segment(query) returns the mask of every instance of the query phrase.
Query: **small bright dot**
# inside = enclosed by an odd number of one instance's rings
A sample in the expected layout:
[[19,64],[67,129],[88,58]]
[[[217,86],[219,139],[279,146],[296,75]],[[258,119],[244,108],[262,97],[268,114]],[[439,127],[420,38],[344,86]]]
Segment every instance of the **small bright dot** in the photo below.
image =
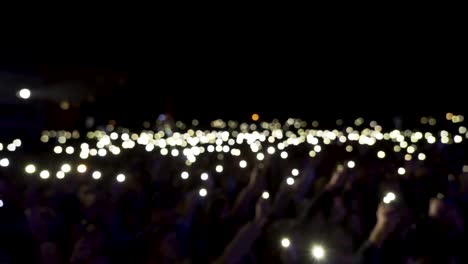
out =
[[309,152],[309,156],[311,157],[315,157],[316,156],[316,152],[312,150]]
[[176,149],[174,149],[171,151],[171,155],[175,157],[179,155],[179,151]]
[[269,148],[268,146],[267,152],[270,154],[274,154],[275,152],[275,148],[271,146]]
[[254,121],[258,121],[259,119],[259,115],[255,113],[253,114],[252,115],[252,120]]
[[71,170],[71,166],[68,164],[64,164],[61,166],[61,170],[66,173],[70,172]]
[[66,148],[65,152],[68,154],[73,154],[74,152],[74,148],[71,146],[70,146]]
[[21,147],[22,143],[20,139],[15,139],[13,142],[13,144],[17,147]]
[[189,173],[185,171],[181,173],[181,178],[185,180],[186,179],[188,179],[189,175]]
[[207,190],[205,188],[201,188],[199,191],[199,195],[202,197],[205,197],[207,194]]
[[36,167],[32,164],[30,164],[25,167],[25,172],[29,174],[31,174],[35,173],[36,169]]
[[59,179],[63,179],[65,177],[65,173],[63,171],[59,171],[56,173],[56,177]]
[[298,176],[299,174],[299,170],[297,169],[292,169],[291,174],[294,176]]
[[413,146],[409,146],[407,149],[407,152],[410,153],[410,154],[415,152],[415,148]]
[[377,157],[381,159],[385,158],[385,152],[383,151],[378,151],[377,156],[379,156]]
[[387,204],[391,203],[392,200],[387,196],[386,195],[383,199],[383,201],[386,205]]
[[8,167],[9,165],[9,160],[6,158],[4,158],[0,160],[0,166],[3,167]]
[[77,166],[77,171],[80,173],[84,173],[88,170],[87,169],[86,165],[82,164],[81,164]]
[[353,161],[348,161],[347,164],[348,168],[354,168],[355,166],[355,162]]
[[148,152],[150,152],[154,149],[154,145],[153,144],[149,144],[145,146],[145,150]]
[[262,153],[258,153],[257,156],[256,156],[259,161],[262,161],[264,158],[264,154]]
[[208,180],[208,174],[206,173],[202,173],[201,176],[201,180],[205,181]]
[[7,150],[12,152],[16,150],[16,145],[12,144],[8,144],[10,145],[7,145]]
[[169,151],[165,148],[162,148],[160,151],[161,155],[165,156],[166,155],[167,155]]
[[98,151],[98,155],[102,157],[106,156],[107,154],[107,150],[105,149],[99,149]]
[[388,196],[388,200],[389,198],[391,202],[392,201],[396,199],[396,196],[393,192],[388,192],[386,195],[387,198]]
[[216,168],[216,172],[221,173],[223,170],[223,166],[221,165],[217,165]]
[[43,179],[48,179],[50,176],[50,174],[48,170],[44,170],[40,172],[40,177]]
[[312,255],[315,259],[320,260],[324,258],[325,256],[325,251],[323,247],[318,245],[312,248]]
[[245,168],[247,166],[247,162],[245,160],[241,160],[239,163],[239,165],[241,168]]
[[462,141],[462,137],[460,135],[456,135],[454,138],[454,142],[457,143],[463,142]]
[[400,175],[404,175],[406,172],[405,168],[401,167],[399,168],[398,169],[398,174]]
[[270,195],[269,196],[269,192],[265,191],[262,193],[262,198],[265,199],[269,199]]
[[284,238],[281,240],[281,244],[283,248],[288,248],[290,245],[290,240],[288,238]]
[[288,157],[288,153],[286,151],[282,151],[280,155],[282,159],[286,159]]
[[286,181],[287,184],[289,185],[293,185],[295,181],[294,182],[294,178],[290,177],[288,177]]
[[418,155],[418,159],[422,161],[426,159],[426,155],[423,153],[419,153]]
[[317,145],[314,146],[314,151],[317,152],[317,153],[321,151],[321,146]]
[[31,91],[29,89],[25,88],[21,89],[18,93],[18,96],[23,99],[29,99],[31,95]]
[[92,178],[98,180],[96,179],[100,179],[102,175],[103,174],[99,171],[94,171],[92,175]]
[[122,182],[124,182],[126,178],[127,177],[123,174],[119,174],[116,176],[116,180],[121,183]]
[[216,148],[212,145],[210,145],[207,147],[207,151],[209,152],[213,152],[215,149]]
[[54,153],[58,154],[62,153],[63,150],[61,146],[55,146],[53,152],[54,150]]

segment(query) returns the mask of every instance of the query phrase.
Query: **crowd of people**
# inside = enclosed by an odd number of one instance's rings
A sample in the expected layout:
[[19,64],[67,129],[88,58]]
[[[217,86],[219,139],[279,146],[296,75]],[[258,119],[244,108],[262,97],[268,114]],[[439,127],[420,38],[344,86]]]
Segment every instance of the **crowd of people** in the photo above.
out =
[[114,123],[91,131],[45,131],[39,136],[43,146],[40,150],[21,152],[21,140],[0,147],[0,222],[0,263],[326,263],[468,263],[468,252],[463,248],[468,237],[465,228],[468,218],[468,164],[465,141],[468,136],[462,116],[448,114],[438,121],[438,130],[428,124],[402,129],[387,129],[376,122],[360,118],[347,123],[341,119],[333,129],[322,128],[317,122],[309,123],[299,119],[263,122],[254,114],[250,123],[216,120],[204,129],[197,122],[183,123],[160,117],[157,124],[145,124],[141,131],[133,132]]

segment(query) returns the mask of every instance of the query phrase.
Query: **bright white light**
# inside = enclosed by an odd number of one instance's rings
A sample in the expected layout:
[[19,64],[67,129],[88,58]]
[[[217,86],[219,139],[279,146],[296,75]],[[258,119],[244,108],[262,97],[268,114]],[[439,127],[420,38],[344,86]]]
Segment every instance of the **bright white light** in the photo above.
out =
[[6,158],[4,158],[0,160],[0,166],[3,167],[8,167],[9,165],[9,160]]
[[63,171],[59,171],[56,173],[56,177],[59,179],[63,179],[65,177],[65,173]]
[[0,198],[0,207],[1,209],[4,205],[3,199],[2,201]]
[[256,158],[260,161],[262,161],[264,158],[264,154],[262,153],[258,153],[256,156]]
[[107,154],[107,153],[106,149],[99,149],[98,151],[98,155],[102,157],[106,156]]
[[282,159],[286,159],[288,157],[288,153],[286,151],[282,151],[280,155]]
[[64,164],[61,166],[61,170],[66,173],[70,172],[71,170],[71,166],[68,164]]
[[418,159],[422,161],[426,159],[426,155],[423,153],[419,153],[418,155]]
[[283,238],[281,241],[281,246],[284,248],[288,248],[290,245],[290,240],[287,238]]
[[101,178],[102,174],[100,171],[94,171],[92,175],[92,178],[96,180]]
[[348,161],[347,164],[348,168],[354,168],[355,166],[355,162],[353,161]]
[[287,184],[289,185],[293,185],[295,181],[294,182],[294,178],[290,177],[288,177],[286,181]]
[[32,164],[30,164],[25,167],[25,172],[29,174],[32,174],[36,172],[36,167]]
[[207,194],[207,190],[205,188],[201,188],[199,191],[199,195],[202,197],[205,197]]
[[10,145],[7,145],[7,150],[12,152],[16,150],[16,145],[12,144],[8,144]]
[[274,154],[275,152],[275,148],[271,146],[269,148],[268,146],[267,152],[270,154]]
[[314,151],[318,153],[319,152],[321,151],[321,146],[320,145],[316,145],[315,147],[314,145]]
[[171,155],[175,157],[179,155],[179,151],[176,149],[174,149],[171,151]]
[[127,177],[123,174],[119,174],[116,176],[116,180],[121,183],[122,182],[124,182],[126,178]]
[[17,147],[21,147],[22,143],[20,139],[15,139],[13,142],[13,144]]
[[462,141],[462,137],[458,135],[457,134],[454,138],[454,142],[457,143],[463,142]]
[[208,174],[206,173],[202,173],[201,176],[201,180],[205,181],[208,180]]
[[25,100],[30,98],[31,94],[31,91],[29,89],[25,88],[21,89],[18,93],[18,96],[23,99],[25,99]]
[[325,251],[323,247],[319,245],[317,245],[312,247],[312,255],[315,259],[320,260],[324,258],[325,256]]
[[163,148],[160,150],[160,154],[164,156],[168,154],[169,151],[165,148]]
[[83,164],[81,164],[77,166],[77,171],[80,173],[85,173],[87,170],[87,166]]
[[239,163],[239,165],[241,168],[245,168],[247,166],[247,162],[245,160],[241,160]]
[[265,199],[269,199],[270,195],[269,196],[269,192],[265,191],[262,193],[262,198]]
[[181,178],[184,179],[184,180],[189,178],[189,173],[185,171],[181,173]]
[[154,145],[152,144],[148,144],[145,146],[145,150],[148,152],[150,152],[154,149]]
[[118,134],[116,132],[112,132],[110,136],[111,139],[113,140],[117,140],[118,138]]
[[48,179],[50,176],[50,174],[48,170],[44,170],[40,172],[40,178],[44,179]]
[[377,157],[381,159],[385,158],[385,154],[386,155],[384,151],[378,151],[377,156],[379,156]]
[[400,175],[404,175],[406,171],[405,168],[401,167],[399,168],[398,169],[398,174]]
[[386,195],[383,199],[383,201],[386,205],[387,204],[391,203],[392,200],[388,197]]
[[63,150],[61,146],[55,146],[53,152],[54,150],[54,153],[58,154],[62,153]]
[[298,176],[299,174],[299,170],[297,169],[292,169],[291,174],[294,176]]
[[223,170],[223,166],[221,165],[217,165],[216,168],[216,172],[221,173]]
[[207,147],[207,151],[209,152],[213,152],[215,149],[216,148],[212,145],[210,145]]
[[388,192],[386,195],[386,197],[387,197],[392,201],[396,199],[396,195],[392,192]]
[[411,154],[412,153],[414,153],[415,149],[413,146],[409,146],[407,149],[407,152]]
[[68,154],[73,154],[74,152],[74,148],[71,146],[70,146],[66,148],[65,152]]

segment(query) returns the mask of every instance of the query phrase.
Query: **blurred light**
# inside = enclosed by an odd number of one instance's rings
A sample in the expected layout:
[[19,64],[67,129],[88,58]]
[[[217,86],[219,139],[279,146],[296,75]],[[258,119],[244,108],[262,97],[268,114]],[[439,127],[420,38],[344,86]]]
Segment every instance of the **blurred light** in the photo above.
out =
[[4,203],[2,199],[0,199],[0,207],[1,209],[4,205]]
[[353,151],[353,147],[351,145],[347,145],[345,149],[347,152],[352,152]]
[[275,148],[271,146],[269,148],[268,146],[267,152],[270,154],[274,154],[275,152]]
[[83,164],[81,164],[77,166],[77,171],[80,173],[85,173],[87,170],[87,166]]
[[107,154],[107,153],[106,149],[99,149],[98,151],[98,155],[102,157],[106,156]]
[[312,247],[312,255],[315,259],[320,260],[324,258],[325,256],[325,251],[323,247],[319,245],[317,245]]
[[396,195],[392,192],[388,192],[386,195],[386,197],[387,197],[392,201],[396,199]]
[[92,175],[92,178],[96,180],[100,179],[102,175],[103,174],[99,171],[94,171]]
[[264,154],[262,153],[258,153],[256,156],[256,158],[260,161],[262,161],[264,158]]
[[40,141],[44,143],[47,143],[49,141],[49,137],[47,135],[43,135],[40,137]]
[[348,168],[354,168],[355,166],[355,162],[353,161],[348,161],[347,164]]
[[121,183],[125,181],[126,177],[124,174],[119,174],[116,176],[116,180]]
[[56,173],[56,177],[59,179],[63,179],[65,177],[65,173],[63,171],[59,171]]
[[13,142],[13,144],[17,147],[21,147],[22,143],[20,139],[15,139]]
[[281,241],[281,246],[284,248],[288,248],[290,245],[290,240],[287,238],[283,238]]
[[201,180],[204,181],[208,180],[208,176],[209,177],[207,173],[202,173],[201,176]]
[[189,173],[185,171],[181,173],[181,178],[184,179],[184,180],[189,178]]
[[29,174],[32,174],[36,172],[36,168],[35,165],[31,164],[28,164],[25,168],[25,172]]
[[297,169],[292,169],[291,174],[294,176],[298,176],[299,174],[299,170]]
[[383,201],[386,205],[387,204],[391,203],[392,200],[388,197],[386,195],[383,199]]
[[407,149],[407,151],[410,155],[411,154],[415,152],[415,147],[411,146],[410,145]]
[[377,156],[379,156],[377,157],[381,159],[385,158],[385,152],[383,151],[378,151]]
[[169,151],[167,150],[169,149],[163,148],[160,150],[160,154],[164,156],[168,154]]
[[315,157],[316,156],[316,152],[312,150],[310,151],[309,152],[309,156],[311,157]]
[[286,159],[288,157],[288,153],[286,151],[282,151],[280,155],[282,159]]
[[288,177],[286,181],[287,184],[289,185],[293,185],[295,181],[294,182],[294,178],[290,177]]
[[12,152],[16,150],[16,146],[14,144],[10,144],[8,145],[7,146],[7,150]]
[[319,152],[321,151],[321,146],[317,145],[315,146],[314,147],[314,151],[318,153]]
[[0,151],[4,150],[3,149],[3,145],[4,144],[0,143]]
[[199,191],[199,195],[202,197],[205,197],[207,194],[207,190],[205,188],[201,188]]
[[53,152],[54,150],[54,153],[58,154],[62,153],[63,149],[61,146],[55,146]]
[[4,159],[0,159],[0,166],[3,167],[8,167],[9,165],[9,160],[6,158],[2,158]]
[[259,115],[255,113],[251,115],[253,116],[251,117],[253,121],[258,121],[259,119]]
[[464,165],[462,169],[462,170],[464,173],[468,172],[468,165]]
[[209,152],[213,152],[215,149],[216,148],[212,145],[210,145],[207,147],[207,151]]
[[426,159],[426,155],[423,153],[419,153],[418,155],[418,159],[422,161]]
[[179,151],[176,149],[174,149],[171,151],[171,155],[175,157],[179,155]]
[[89,154],[92,156],[96,156],[98,153],[98,151],[97,150],[93,148],[94,149],[89,150]]
[[454,138],[454,142],[457,143],[463,142],[462,141],[462,137],[460,135],[456,135]]
[[65,152],[68,154],[73,154],[74,152],[74,148],[71,146],[70,146],[66,148]]
[[61,170],[65,172],[65,173],[69,173],[71,170],[71,166],[68,164],[64,164],[61,166]]
[[269,192],[265,191],[262,193],[262,198],[265,199],[269,199],[270,195],[269,196]]
[[398,169],[398,174],[400,175],[404,175],[406,172],[405,168],[401,167],[399,168]]
[[148,152],[150,152],[154,149],[154,145],[152,144],[148,144],[145,146],[145,150]]
[[215,170],[217,171],[215,172],[221,173],[223,170],[223,166],[221,165],[217,165]]
[[467,132],[467,128],[463,126],[460,126],[458,130],[460,134],[465,134]]
[[110,134],[110,138],[113,140],[117,140],[118,138],[118,134],[115,132],[113,132]]
[[404,157],[404,158],[406,161],[410,161],[412,158],[413,157],[409,154],[406,154]]
[[247,162],[245,160],[241,160],[239,163],[239,165],[241,168],[245,168],[247,166]]
[[20,90],[19,89],[18,95],[21,99],[25,99],[25,100],[30,98],[31,94],[31,91],[29,89],[25,88],[24,88]]
[[40,178],[44,179],[48,179],[50,176],[50,174],[48,170],[44,170],[40,172]]
[[400,152],[401,151],[401,147],[397,145],[396,144],[393,148],[394,152]]

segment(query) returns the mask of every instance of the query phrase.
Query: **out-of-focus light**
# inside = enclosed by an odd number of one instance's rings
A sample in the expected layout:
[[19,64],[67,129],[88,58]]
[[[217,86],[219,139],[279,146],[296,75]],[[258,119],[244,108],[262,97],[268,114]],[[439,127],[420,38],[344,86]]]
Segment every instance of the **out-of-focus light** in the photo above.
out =
[[314,151],[317,152],[317,153],[321,151],[321,146],[317,145],[314,146]]
[[388,192],[386,195],[388,198],[392,200],[392,201],[396,199],[396,195],[392,192]]
[[314,157],[316,156],[316,152],[312,150],[310,151],[309,152],[309,156],[313,158]]
[[99,149],[98,151],[98,155],[102,157],[106,156],[107,154],[107,150],[105,149]]
[[167,150],[169,149],[163,148],[160,150],[160,154],[164,156],[168,154],[169,151]]
[[289,185],[293,185],[295,181],[294,182],[294,178],[290,177],[288,177],[286,181],[287,184]]
[[189,178],[189,173],[185,171],[181,173],[181,178],[184,179],[184,180]]
[[385,154],[386,155],[384,151],[378,151],[377,156],[379,156],[377,157],[381,159],[385,158]]
[[92,178],[96,180],[100,179],[102,175],[103,174],[99,171],[94,171],[92,174]]
[[113,132],[110,134],[110,138],[113,140],[117,140],[118,138],[118,134],[115,132]]
[[171,151],[171,155],[175,157],[179,155],[179,151],[176,149],[174,149]]
[[69,173],[71,170],[71,166],[68,164],[64,164],[61,166],[61,170],[65,172],[65,173]]
[[215,149],[216,148],[212,145],[210,145],[207,147],[207,151],[209,152],[213,152]]
[[148,144],[145,146],[145,150],[148,152],[150,152],[154,149],[154,145],[152,144]]
[[80,173],[85,173],[87,170],[87,166],[83,164],[81,164],[77,166],[77,171]]
[[49,141],[49,137],[47,135],[43,135],[40,137],[40,141],[44,143],[47,143]]
[[258,121],[259,119],[259,115],[256,113],[252,114],[252,117],[251,117],[253,121]]
[[95,156],[99,153],[98,152],[97,150],[93,148],[94,149],[90,149],[89,151],[89,155],[94,156]]
[[0,207],[1,209],[4,205],[3,199],[2,201],[0,198]]
[[247,166],[247,162],[245,160],[241,160],[239,163],[239,165],[241,168],[245,168]]
[[24,88],[20,90],[19,89],[18,96],[19,98],[24,99],[29,99],[31,95],[31,91],[29,89],[25,88]]
[[124,174],[119,174],[116,176],[116,180],[121,183],[125,181],[126,177]]
[[407,149],[407,151],[410,155],[411,154],[415,152],[415,147],[411,146],[410,145]]
[[465,134],[467,132],[467,128],[463,126],[460,126],[458,130],[460,134]]
[[455,143],[459,143],[462,142],[462,138],[463,139],[460,135],[456,135],[455,137],[454,135],[454,141]]
[[262,153],[258,153],[256,156],[256,158],[260,161],[262,161],[264,158],[264,154]]
[[269,192],[265,191],[262,193],[262,198],[265,199],[269,199],[270,195],[269,196]]
[[299,170],[297,169],[292,169],[291,174],[294,176],[298,176],[299,174]]
[[16,150],[16,146],[14,144],[10,144],[8,145],[7,146],[7,150],[12,152]]
[[73,154],[74,152],[74,148],[71,146],[70,146],[66,148],[65,152],[68,154]]
[[209,177],[207,173],[202,173],[200,178],[201,178],[202,181],[204,181],[208,180],[208,176]]
[[323,247],[319,245],[315,245],[314,247],[313,245],[311,252],[313,257],[318,260],[322,260],[325,256],[325,251]]
[[15,139],[13,142],[13,144],[17,147],[21,147],[22,143],[20,139]]
[[4,150],[3,149],[3,145],[4,144],[0,143],[0,151]]
[[383,202],[386,204],[388,204],[392,202],[392,201],[389,197],[385,196],[383,199]]
[[201,188],[199,191],[199,196],[204,197],[207,195],[207,190],[205,188]]
[[281,242],[281,246],[284,248],[288,248],[290,245],[290,240],[287,238],[282,238]]
[[347,164],[348,168],[354,168],[355,166],[355,162],[353,161],[348,161]]
[[215,172],[221,173],[223,170],[223,166],[221,165],[217,165],[215,169],[217,171]]
[[56,173],[56,177],[59,179],[63,179],[65,176],[65,172],[61,171],[59,171]]
[[59,144],[63,144],[66,143],[66,137],[64,136],[60,136],[57,140]]
[[25,168],[25,172],[29,174],[32,174],[36,172],[36,168],[35,165],[31,164],[28,164]]
[[418,155],[418,159],[422,161],[426,159],[426,155],[423,153],[419,153]]
[[268,146],[267,152],[270,154],[274,154],[275,152],[275,148],[271,146],[269,148]]
[[468,165],[464,165],[462,169],[462,170],[464,173],[468,172]]
[[54,150],[54,153],[58,154],[62,153],[63,150],[61,146],[55,146],[53,152]]
[[411,161],[412,157],[410,154],[406,154],[404,157],[405,160],[407,161]]
[[401,167],[399,168],[398,169],[398,174],[400,175],[404,175],[406,172],[405,168]]
[[9,160],[6,158],[2,158],[4,159],[0,159],[0,166],[3,167],[8,167],[9,165]]
[[50,174],[48,170],[43,170],[42,172],[41,170],[39,177],[40,175],[40,178],[44,179],[48,179],[50,176]]
[[396,144],[393,148],[394,152],[400,152],[401,151],[401,147],[397,145]]
[[286,159],[288,157],[288,153],[286,151],[282,151],[280,155],[282,159]]

